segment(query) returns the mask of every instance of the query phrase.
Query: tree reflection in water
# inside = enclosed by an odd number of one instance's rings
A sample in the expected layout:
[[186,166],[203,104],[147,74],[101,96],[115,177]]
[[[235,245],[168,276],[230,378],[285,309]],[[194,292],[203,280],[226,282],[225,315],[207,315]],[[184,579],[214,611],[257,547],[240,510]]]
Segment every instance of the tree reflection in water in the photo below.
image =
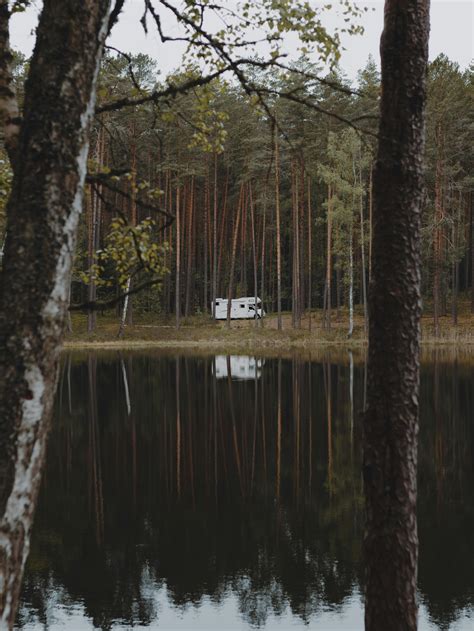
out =
[[[159,625],[160,613],[155,596],[161,586],[175,607],[224,602],[231,592],[238,599],[240,615],[249,626],[264,626],[269,616],[290,615],[303,626],[325,609],[341,609],[348,598],[361,591],[360,545],[363,522],[359,413],[364,401],[364,363],[353,353],[334,359],[328,354],[311,363],[298,358],[254,361],[248,378],[233,379],[232,368],[240,362],[210,358],[91,354],[65,357],[58,398],[55,428],[50,440],[47,466],[24,585],[19,629],[35,618],[47,627],[53,600],[66,608],[80,604],[95,627],[110,629],[115,622],[124,625]],[[421,546],[419,584],[422,599],[435,623],[446,626],[464,610],[473,607],[474,509],[474,425],[474,380],[472,367],[437,359],[423,367],[419,517]]]

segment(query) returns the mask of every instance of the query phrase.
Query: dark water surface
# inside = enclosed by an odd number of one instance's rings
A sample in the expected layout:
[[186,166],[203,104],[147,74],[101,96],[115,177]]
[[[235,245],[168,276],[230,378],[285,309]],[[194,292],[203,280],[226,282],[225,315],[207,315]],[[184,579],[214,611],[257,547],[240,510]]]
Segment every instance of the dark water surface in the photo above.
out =
[[[42,629],[296,629],[363,630],[361,547],[363,523],[360,417],[364,396],[364,364],[347,353],[328,354],[310,362],[298,359],[172,357],[153,354],[97,354],[65,355],[54,425],[24,585],[18,629]],[[419,495],[420,567],[419,571],[420,629],[474,630],[474,366],[437,357],[422,366]]]

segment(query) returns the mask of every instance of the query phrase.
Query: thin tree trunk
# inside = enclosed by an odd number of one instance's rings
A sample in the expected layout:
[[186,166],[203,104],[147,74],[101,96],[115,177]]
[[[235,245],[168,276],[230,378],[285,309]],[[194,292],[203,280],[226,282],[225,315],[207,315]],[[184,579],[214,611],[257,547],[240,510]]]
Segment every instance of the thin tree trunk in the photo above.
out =
[[250,204],[251,220],[251,227],[252,249],[253,260],[254,282],[255,318],[255,327],[259,326],[258,325],[258,309],[257,305],[258,291],[258,271],[257,258],[256,247],[255,224],[255,211],[254,202],[251,183],[249,185]]
[[175,325],[178,330],[180,326],[180,315],[181,309],[180,302],[181,304],[180,295],[181,291],[180,284],[181,262],[181,226],[180,215],[181,211],[180,204],[180,186],[178,182],[176,194],[176,211],[175,215],[176,219],[176,257],[175,280]]
[[328,188],[327,217],[327,250],[326,273],[326,300],[324,320],[324,327],[329,330],[331,327],[331,288],[332,266],[332,213],[331,209],[332,191],[330,184]]
[[474,194],[471,190],[470,195],[470,245],[471,267],[471,313],[474,313]]
[[261,296],[260,296],[262,312],[262,316],[260,320],[261,328],[265,327],[264,326],[264,319],[263,314],[265,295],[265,267],[266,257],[265,259],[266,251],[266,225],[267,203],[267,188],[265,183],[263,208],[262,229],[261,261]]
[[228,203],[228,196],[229,174],[229,168],[227,171],[225,186],[224,189],[224,196],[222,216],[221,223],[219,243],[218,256],[217,281],[217,289],[216,293],[218,293],[220,289],[220,284],[222,261],[223,254],[224,248],[224,239],[226,223]]
[[212,279],[212,293],[213,317],[215,320],[216,310],[217,286],[217,271],[218,267],[217,254],[217,233],[218,215],[217,192],[217,152],[214,155],[214,172],[213,195],[213,232],[212,236],[213,240],[213,256]]
[[373,165],[371,162],[369,169],[369,284],[372,277],[372,255],[373,233]]
[[244,194],[244,184],[242,183],[241,185],[236,218],[234,229],[231,260],[231,265],[229,277],[227,312],[227,319],[226,324],[227,328],[230,328],[233,287],[236,254],[239,230],[239,226]]
[[194,174],[191,178],[190,189],[188,203],[188,217],[187,215],[188,227],[187,264],[186,279],[186,289],[185,312],[186,317],[190,316],[191,300],[192,270],[193,260],[193,237],[194,207]]
[[353,232],[352,221],[349,227],[349,301],[349,321],[348,338],[351,338],[353,334],[354,324],[354,273],[353,250]]
[[277,269],[277,302],[278,324],[278,330],[282,330],[281,301],[281,229],[280,206],[280,176],[279,151],[278,130],[275,128],[275,197],[276,219],[276,247]]
[[424,113],[426,97],[426,73],[428,56],[429,0],[413,0],[409,2],[386,0],[384,30],[381,42],[382,72],[382,88],[378,154],[374,176],[374,220],[372,280],[370,289],[369,346],[367,407],[364,422],[364,488],[366,501],[365,564],[365,631],[415,631],[417,627],[417,574],[418,540],[416,520],[420,321],[421,311],[420,278],[420,236],[423,181],[422,160],[424,145]]
[[360,219],[361,258],[362,290],[362,295],[364,314],[364,331],[367,336],[368,329],[368,315],[367,292],[365,249],[365,238],[364,215],[363,206],[362,183],[362,168],[360,164],[359,177],[359,183],[361,188],[359,209]]
[[204,305],[203,308],[204,313],[208,313],[208,307],[207,303],[208,299],[208,251],[207,247],[208,233],[208,225],[209,203],[209,172],[207,169],[207,174],[204,186],[205,187],[204,192],[204,264],[203,301]]
[[308,176],[308,223],[308,326],[310,333],[312,329],[312,219],[311,196],[311,178]]
[[[443,198],[443,189],[442,185],[443,177],[443,163],[439,154],[436,163],[435,196],[434,234],[433,239],[434,265],[433,290],[433,301],[434,333],[437,338],[440,332],[439,320],[441,307],[441,268],[442,236],[443,207],[444,203]],[[437,128],[436,138],[439,151],[441,153],[442,136],[440,123]]]

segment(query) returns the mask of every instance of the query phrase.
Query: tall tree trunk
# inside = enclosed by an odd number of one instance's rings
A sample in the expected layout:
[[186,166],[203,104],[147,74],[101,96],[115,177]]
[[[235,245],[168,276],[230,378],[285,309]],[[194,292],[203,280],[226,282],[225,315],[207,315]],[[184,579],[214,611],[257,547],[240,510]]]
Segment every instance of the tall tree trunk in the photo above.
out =
[[177,329],[180,327],[181,301],[181,289],[180,285],[181,263],[181,219],[180,212],[181,214],[180,201],[180,185],[178,182],[176,193],[176,211],[175,215],[176,219],[176,256],[175,279],[175,325]]
[[471,268],[471,313],[474,313],[474,193],[471,191],[469,195],[470,201],[470,246]]
[[372,257],[373,235],[373,167],[372,161],[369,167],[369,230],[369,284],[372,277]]
[[217,270],[218,266],[217,257],[217,240],[218,218],[217,189],[217,152],[214,155],[214,171],[213,194],[213,232],[212,236],[213,240],[212,275],[212,291],[213,317],[215,320],[216,309],[217,287]]
[[[90,271],[88,287],[88,302],[93,303],[97,297],[97,290],[95,277],[92,270],[96,260],[96,252],[99,246],[100,232],[100,197],[92,187],[90,190],[89,203],[85,206],[89,208],[88,219],[88,267]],[[95,160],[99,168],[103,165],[103,131],[100,129],[97,136],[95,151]],[[88,315],[87,329],[89,333],[93,332],[96,327],[96,311],[90,308]]]
[[229,172],[229,169],[227,169],[226,179],[224,189],[224,196],[222,216],[221,223],[219,243],[218,256],[217,281],[217,294],[220,290],[220,283],[222,262],[224,247],[224,239],[226,224],[228,201]]
[[369,348],[367,408],[364,420],[364,486],[366,502],[365,562],[366,568],[365,595],[365,631],[414,631],[417,627],[417,601],[416,597],[418,542],[416,515],[417,436],[418,428],[420,319],[421,311],[420,272],[420,235],[423,180],[424,120],[429,24],[429,0],[386,0],[384,30],[381,41],[382,73],[382,89],[378,155],[374,178],[374,206],[373,263],[369,302]]
[[244,201],[244,184],[242,183],[241,185],[238,203],[237,214],[235,222],[232,247],[231,262],[229,277],[228,295],[227,314],[227,320],[226,324],[227,328],[230,328],[233,287],[237,246],[241,211]]
[[281,228],[280,205],[280,176],[279,151],[278,130],[275,128],[275,200],[276,218],[276,242],[277,276],[277,303],[278,325],[278,330],[282,330],[281,303]]
[[190,316],[191,304],[192,269],[193,263],[193,234],[194,212],[194,174],[191,178],[190,188],[188,202],[188,210],[187,219],[188,225],[187,254],[186,289],[185,312],[186,317]]
[[[0,628],[12,630],[16,613],[24,565],[28,554],[31,529],[41,475],[57,380],[59,355],[68,304],[68,293],[78,220],[82,207],[90,123],[94,111],[97,76],[109,19],[109,0],[85,0],[81,3],[71,0],[44,0],[25,94],[24,117],[18,142],[18,154],[21,158],[21,169],[15,161],[12,191],[7,207],[7,237],[0,279],[0,321],[2,361],[0,365],[0,585]],[[0,5],[0,47],[8,24],[3,13],[8,4],[3,1]]]
[[[133,125],[131,132],[132,136],[131,155],[131,167],[130,190],[130,222],[132,226],[137,226],[136,184],[136,154],[135,129]],[[131,296],[128,295],[132,287],[132,277],[128,278],[125,291],[126,295],[123,304],[119,328],[117,336],[119,339],[123,336],[127,322],[131,326],[133,317],[132,310]]]
[[253,259],[254,285],[255,315],[255,327],[259,326],[258,325],[257,296],[258,298],[258,272],[257,257],[256,246],[255,223],[255,209],[251,183],[249,185],[250,204],[251,222],[252,253]]
[[[443,208],[444,204],[443,197],[443,164],[441,156],[438,154],[436,165],[435,194],[435,204],[433,244],[434,269],[433,284],[433,299],[434,333],[437,338],[440,332],[439,321],[441,306],[441,264],[443,231]],[[436,136],[439,153],[441,152],[442,136],[441,127],[438,123]]]
[[205,180],[204,189],[204,258],[204,263],[203,302],[204,304],[203,309],[204,313],[208,313],[208,304],[207,306],[208,298],[208,251],[207,247],[208,233],[208,225],[209,203],[209,172],[207,169],[207,175]]
[[349,227],[349,295],[348,299],[349,305],[349,321],[348,338],[351,338],[353,334],[354,324],[354,277],[353,244],[353,232],[352,221]]
[[311,179],[308,175],[308,201],[307,199],[308,207],[308,326],[310,332],[312,329],[312,260],[312,219],[311,196]]
[[266,251],[266,225],[267,203],[267,187],[265,183],[263,208],[262,229],[261,259],[261,281],[260,298],[262,307],[262,316],[260,320],[261,327],[264,328],[264,319],[263,314],[265,295],[265,269],[266,257],[265,259]]
[[328,190],[327,215],[327,250],[326,273],[326,287],[325,296],[326,294],[324,317],[324,327],[329,330],[331,327],[331,289],[332,267],[332,213],[331,209],[332,197],[332,192],[331,185],[329,185]]
[[361,189],[359,209],[360,223],[361,268],[362,282],[362,297],[364,313],[364,329],[366,336],[368,329],[368,314],[367,291],[366,266],[365,245],[365,236],[364,217],[362,187],[362,169],[360,164],[359,175],[359,184]]

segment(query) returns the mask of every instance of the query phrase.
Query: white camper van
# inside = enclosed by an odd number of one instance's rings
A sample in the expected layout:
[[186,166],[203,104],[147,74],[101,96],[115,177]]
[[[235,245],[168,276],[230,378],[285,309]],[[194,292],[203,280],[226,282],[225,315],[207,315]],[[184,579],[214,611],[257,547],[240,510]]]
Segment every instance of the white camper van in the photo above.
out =
[[[257,308],[255,308],[255,297],[243,297],[241,298],[233,299],[231,302],[231,310],[230,315],[231,319],[248,319],[261,318],[265,316],[265,312],[259,298],[257,296]],[[215,320],[227,320],[227,314],[228,300],[223,298],[217,298],[216,301]],[[213,302],[211,304],[211,313],[214,314]]]

